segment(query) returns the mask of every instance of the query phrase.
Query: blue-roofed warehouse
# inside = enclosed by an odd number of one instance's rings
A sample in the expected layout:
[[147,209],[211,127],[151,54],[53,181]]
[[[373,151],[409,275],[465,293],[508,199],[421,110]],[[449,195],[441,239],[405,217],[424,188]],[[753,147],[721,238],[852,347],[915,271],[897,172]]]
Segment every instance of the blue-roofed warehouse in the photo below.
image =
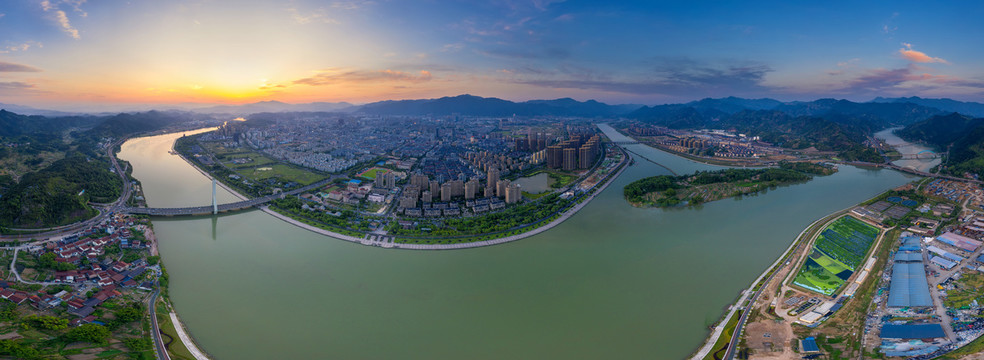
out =
[[[933,305],[928,283],[923,262],[919,259],[921,261],[907,262],[894,262],[893,267],[887,305],[889,307],[930,307]],[[896,254],[896,259],[902,254]]]
[[950,269],[957,265],[958,264],[954,262],[946,259],[939,256],[934,256],[930,258],[930,262],[938,265],[945,269]]
[[921,242],[919,237],[909,236],[902,238],[902,244],[899,249],[899,251],[921,251]]
[[801,347],[803,352],[807,353],[816,352],[821,352],[816,342],[814,337],[807,337],[801,341],[802,346]]
[[882,327],[881,334],[881,339],[926,339],[941,338],[946,336],[940,324],[925,324],[903,325],[897,325],[887,324]]
[[897,262],[922,262],[922,257],[921,253],[903,252],[899,252],[895,254],[894,261]]

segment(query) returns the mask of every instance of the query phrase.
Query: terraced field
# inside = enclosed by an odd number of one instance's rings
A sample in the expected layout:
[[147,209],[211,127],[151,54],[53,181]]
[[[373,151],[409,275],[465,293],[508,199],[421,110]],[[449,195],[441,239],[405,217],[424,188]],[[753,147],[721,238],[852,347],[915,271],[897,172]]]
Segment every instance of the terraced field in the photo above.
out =
[[835,293],[863,262],[865,255],[879,233],[879,229],[850,216],[844,216],[827,226],[815,241],[811,254],[801,268],[794,281],[795,285],[827,295]]

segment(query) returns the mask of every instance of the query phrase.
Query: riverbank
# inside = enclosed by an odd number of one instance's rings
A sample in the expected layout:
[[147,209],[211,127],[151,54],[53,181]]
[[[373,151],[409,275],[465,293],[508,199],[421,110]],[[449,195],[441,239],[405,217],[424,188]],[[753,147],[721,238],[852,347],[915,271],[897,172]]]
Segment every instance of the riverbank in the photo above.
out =
[[[606,189],[628,166],[629,156],[623,152],[623,160],[617,168],[618,170],[604,179],[602,183],[581,201],[570,208],[560,216],[547,224],[520,234],[489,240],[451,244],[413,244],[378,241],[337,233],[305,223],[269,208],[269,206],[260,207],[262,211],[279,219],[306,230],[338,239],[370,246],[377,246],[385,248],[420,250],[450,250],[483,247],[507,243],[527,238],[544,232],[564,222],[588,204],[597,195]],[[188,162],[193,166],[195,164]]]
[[[763,286],[772,281],[774,275],[778,273],[784,267],[790,265],[786,263],[793,250],[803,244],[804,235],[808,235],[807,246],[821,229],[830,222],[846,213],[855,206],[853,206],[834,212],[816,220],[804,229],[778,258],[756,279],[748,289],[744,290],[738,300],[729,306],[729,311],[719,322],[705,342],[689,360],[702,360],[708,358],[712,351],[720,345],[724,339],[719,338],[730,325],[732,329],[732,338],[736,332],[741,333],[743,323],[747,313],[742,313],[738,322],[732,322],[737,311],[743,311],[751,307],[762,290],[769,287]],[[755,294],[749,300],[749,294]],[[729,342],[729,349],[734,347]]]
[[799,162],[795,163],[781,162],[778,167],[751,169],[727,169],[681,176],[658,175],[637,180],[625,186],[624,195],[627,201],[635,207],[670,207],[686,205],[693,206],[728,198],[750,195],[778,187],[811,181],[816,176],[827,176],[837,172],[836,168],[807,162]]
[[211,360],[201,349],[200,350],[192,338],[185,329],[184,325],[180,320],[175,312],[171,309],[169,316],[176,332],[181,341],[196,360]]
[[192,161],[179,152],[175,150],[174,143],[172,143],[171,150],[170,154],[179,156],[184,161],[189,164],[196,170],[210,180],[215,180],[216,183],[231,194],[244,201],[249,200],[249,198],[243,195],[237,191],[220,180],[216,179],[209,173],[200,168]]
[[[597,195],[603,191],[627,168],[630,161],[630,156],[624,149],[618,148],[622,153],[622,162],[616,167],[617,171],[604,178],[590,190],[588,195],[578,203],[572,206],[560,216],[546,224],[535,228],[523,233],[489,240],[450,244],[410,244],[376,240],[380,238],[393,237],[385,234],[368,233],[360,237],[343,234],[305,223],[287,214],[279,212],[269,206],[261,206],[260,210],[290,224],[306,230],[337,239],[369,246],[376,246],[384,248],[389,248],[419,250],[446,250],[471,248],[491,246],[515,241],[539,234],[561,224],[579,211]],[[213,176],[186,157],[175,150],[172,142],[171,153],[177,155],[186,163],[212,181]],[[215,179],[218,184],[235,196],[243,200],[250,200],[219,180]]]
[[721,158],[710,158],[679,152],[661,144],[650,141],[646,141],[638,138],[632,135],[628,135],[622,134],[627,137],[638,142],[643,145],[658,149],[669,154],[695,162],[707,165],[734,167],[752,167],[763,166],[768,163],[774,161],[752,160]]

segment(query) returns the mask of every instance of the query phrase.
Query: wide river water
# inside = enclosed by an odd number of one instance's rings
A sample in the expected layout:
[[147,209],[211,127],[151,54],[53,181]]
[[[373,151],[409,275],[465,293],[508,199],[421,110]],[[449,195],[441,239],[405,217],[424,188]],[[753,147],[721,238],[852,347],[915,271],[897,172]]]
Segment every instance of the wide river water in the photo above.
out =
[[[170,275],[170,296],[178,313],[202,349],[219,359],[599,359],[682,359],[701,345],[710,324],[722,316],[725,307],[780,255],[801,230],[816,219],[914,179],[896,171],[842,167],[836,175],[817,178],[809,183],[775,189],[761,195],[708,203],[698,209],[644,209],[631,207],[622,197],[622,187],[635,179],[666,173],[666,169],[640,159],[578,213],[550,231],[508,244],[464,250],[422,251],[387,249],[350,243],[303,230],[257,210],[216,217],[154,219],[161,255]],[[205,205],[210,203],[210,181],[177,156],[167,153],[179,133],[128,140],[119,156],[131,162],[151,207]],[[680,158],[643,145],[628,145],[631,149],[680,173],[716,168]],[[614,140],[628,140],[604,124],[601,128]],[[233,201],[234,196],[220,189],[220,201]]]

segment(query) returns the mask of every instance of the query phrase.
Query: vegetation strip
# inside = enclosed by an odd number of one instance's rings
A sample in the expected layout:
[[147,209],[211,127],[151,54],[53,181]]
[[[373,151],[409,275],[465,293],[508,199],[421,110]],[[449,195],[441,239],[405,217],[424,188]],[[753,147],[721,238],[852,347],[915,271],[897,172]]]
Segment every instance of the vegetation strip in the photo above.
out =
[[749,195],[778,186],[808,181],[815,175],[828,175],[834,173],[835,169],[829,166],[804,162],[793,163],[781,162],[778,168],[752,169],[728,169],[713,171],[699,171],[692,175],[674,176],[662,175],[644,178],[625,185],[624,192],[625,199],[634,206],[641,207],[651,206],[660,207],[676,206],[682,204],[695,205],[736,196]]

